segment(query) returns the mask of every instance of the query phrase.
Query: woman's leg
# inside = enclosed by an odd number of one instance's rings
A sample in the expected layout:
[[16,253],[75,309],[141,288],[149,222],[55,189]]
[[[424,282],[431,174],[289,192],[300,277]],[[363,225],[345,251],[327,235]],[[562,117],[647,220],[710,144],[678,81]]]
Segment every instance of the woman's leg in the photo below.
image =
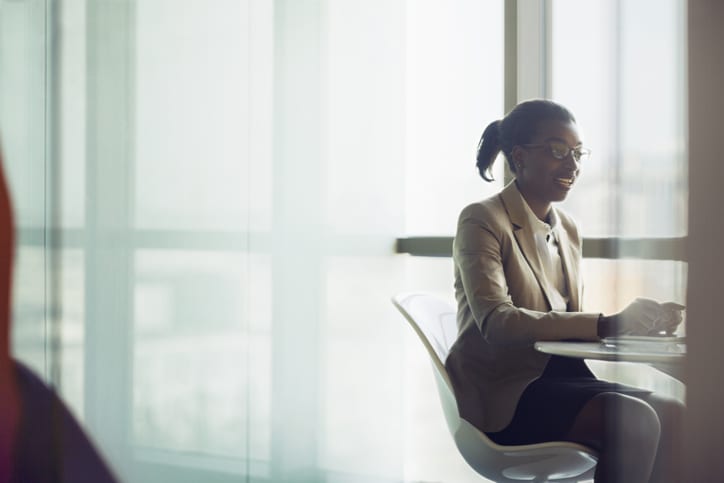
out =
[[685,481],[682,474],[682,449],[683,421],[685,409],[685,405],[677,399],[667,397],[654,393],[640,398],[646,401],[657,413],[661,427],[658,449],[651,480],[652,483],[681,483]]
[[630,483],[647,483],[654,465],[660,433],[660,424],[656,411],[646,402],[637,398],[613,392],[599,394],[592,398],[582,409],[577,416],[571,429],[565,439],[592,447],[600,453],[595,475],[595,483],[625,482]]

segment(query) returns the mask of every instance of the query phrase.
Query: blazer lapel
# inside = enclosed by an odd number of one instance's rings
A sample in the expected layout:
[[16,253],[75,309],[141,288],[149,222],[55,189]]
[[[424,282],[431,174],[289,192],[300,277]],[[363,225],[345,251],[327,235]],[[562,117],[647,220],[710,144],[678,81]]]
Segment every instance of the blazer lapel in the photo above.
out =
[[551,304],[553,290],[544,274],[542,263],[535,241],[533,229],[530,225],[523,203],[525,202],[518,190],[513,181],[504,188],[500,195],[509,217],[513,225],[514,236],[525,258],[533,272],[546,299],[550,310]]

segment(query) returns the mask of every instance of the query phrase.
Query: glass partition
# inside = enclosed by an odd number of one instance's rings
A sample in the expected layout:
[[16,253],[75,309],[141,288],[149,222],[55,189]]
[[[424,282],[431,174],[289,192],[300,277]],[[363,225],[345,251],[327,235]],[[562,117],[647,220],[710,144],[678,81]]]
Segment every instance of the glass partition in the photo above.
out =
[[[449,286],[441,266],[421,271],[394,250],[395,238],[406,230],[437,234],[450,230],[462,205],[487,194],[474,169],[475,142],[487,123],[502,115],[502,2],[282,0],[165,1],[0,1],[0,131],[16,204],[20,234],[15,289],[14,354],[55,385],[123,481],[395,481],[455,477],[455,481],[480,481],[454,450],[440,453],[438,445],[419,445],[419,435],[451,444],[424,355],[389,300],[405,289]],[[480,17],[499,19],[480,30]],[[407,414],[436,414],[412,422]],[[486,62],[469,61],[480,54]]]
[[[496,183],[485,184],[475,171],[475,146],[486,125],[504,114],[504,2],[405,0],[242,0],[130,0],[0,1],[0,134],[17,212],[19,243],[14,292],[14,354],[58,389],[124,481],[429,481],[480,481],[457,453],[445,425],[426,354],[389,300],[394,293],[417,289],[452,298],[452,262],[446,258],[411,257],[395,253],[395,239],[404,236],[453,236],[459,209],[502,188],[502,162],[496,163]],[[552,96],[572,109],[594,154],[565,207],[579,220],[585,238],[674,238],[687,235],[683,2],[679,0],[628,2],[552,0],[550,14]],[[639,295],[683,302],[687,278],[685,261],[585,259],[586,309],[612,312]],[[684,388],[647,370],[625,370],[617,376],[680,395]]]
[[[685,33],[685,2],[678,0],[626,2],[554,0],[552,4],[552,64],[553,98],[572,109],[582,130],[584,142],[594,153],[582,168],[582,175],[564,206],[580,223],[583,237],[623,239],[643,239],[643,247],[653,239],[675,239],[687,235],[688,194],[686,138]],[[637,296],[685,303],[687,267],[683,261],[619,259],[584,259],[585,289],[585,309],[611,313],[622,309]],[[601,365],[601,373],[636,378],[638,382],[683,397],[684,387],[637,364],[619,371],[615,366]],[[684,323],[678,333],[685,334]]]

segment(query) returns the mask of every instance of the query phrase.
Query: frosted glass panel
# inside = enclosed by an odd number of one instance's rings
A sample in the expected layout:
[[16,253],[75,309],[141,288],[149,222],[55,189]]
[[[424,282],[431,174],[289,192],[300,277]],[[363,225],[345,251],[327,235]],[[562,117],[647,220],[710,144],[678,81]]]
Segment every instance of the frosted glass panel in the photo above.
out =
[[248,375],[248,339],[244,329],[243,315],[248,302],[245,289],[247,264],[245,256],[240,254],[142,250],[136,254],[135,297],[133,427],[134,441],[142,446],[238,457],[246,456],[248,413],[247,385]]
[[[13,291],[13,339],[14,355],[46,380],[50,379],[49,369],[57,361],[63,368],[60,390],[64,398],[79,417],[83,417],[83,403],[85,322],[84,272],[85,266],[83,252],[77,249],[65,249],[60,252],[60,258],[56,266],[58,272],[51,272],[48,258],[49,254],[43,247],[21,246],[17,253]],[[52,330],[58,330],[60,359],[55,360],[49,344]],[[51,327],[52,304],[60,317],[54,321],[56,328]],[[46,278],[50,276],[59,277],[51,281]]]
[[55,295],[60,297],[59,305],[61,317],[58,323],[61,340],[60,347],[60,365],[62,369],[60,381],[60,388],[64,399],[74,411],[77,416],[82,420],[84,414],[85,358],[86,333],[85,326],[86,321],[85,308],[85,259],[83,250],[77,249],[63,249],[59,267],[60,273],[60,278],[55,285],[60,289]]
[[479,177],[475,163],[477,142],[486,126],[503,115],[503,1],[462,0],[453,2],[441,2],[433,0],[411,0],[407,2],[408,11],[406,37],[407,69],[405,92],[407,105],[406,156],[406,232],[411,235],[450,235],[455,232],[458,213],[465,205],[494,194],[502,185],[502,163],[498,162],[494,172],[497,183],[486,183]]
[[[685,305],[687,280],[687,264],[683,262],[662,260],[646,260],[624,259],[616,260],[584,259],[582,266],[585,291],[583,303],[586,311],[599,312],[610,314],[623,309],[637,295],[661,301],[673,301]],[[629,364],[588,361],[589,365],[598,377],[644,388],[684,400],[685,396],[685,386],[680,382],[644,364]],[[684,313],[684,321],[677,330],[677,335],[686,336],[686,313]]]
[[[16,282],[14,347],[18,357],[46,376],[59,377],[61,393],[124,481],[216,481],[383,482],[407,480],[479,481],[458,457],[444,426],[424,352],[407,365],[407,325],[390,303],[391,295],[409,289],[451,290],[450,260],[426,260],[417,265],[393,251],[395,238],[406,233],[451,234],[460,207],[500,188],[480,181],[474,167],[474,148],[485,124],[502,115],[502,1],[215,0],[57,1],[27,0],[0,2],[0,127],[21,228]],[[58,327],[59,353],[51,351],[53,327]],[[60,244],[58,256],[48,251],[52,243]],[[45,42],[51,26],[54,42]]]
[[402,212],[404,177],[404,166],[405,106],[403,102],[405,75],[404,2],[336,0],[328,4],[327,23],[329,29],[327,47],[328,93],[328,132],[329,160],[325,167],[327,196],[325,200],[326,224],[332,233],[381,236],[397,229],[403,223]]
[[582,224],[584,236],[621,236],[638,237],[681,236],[686,234],[687,180],[685,141],[685,37],[684,2],[680,0],[626,2],[555,0],[553,4],[553,97],[573,111],[584,134],[584,141],[594,153],[582,168],[583,174],[565,205]]
[[5,168],[12,195],[17,225],[21,227],[42,227],[44,222],[46,198],[45,190],[46,174],[45,152],[48,133],[46,129],[46,108],[45,1],[32,0],[24,2],[3,2],[0,8],[0,141],[6,159]]
[[137,228],[240,231],[246,228],[248,207],[249,131],[249,20],[246,2],[216,0],[212,9],[205,0],[150,0],[136,3],[136,64],[135,215]]
[[623,2],[621,16],[622,45],[620,70],[622,79],[620,129],[621,155],[619,225],[618,233],[627,236],[682,236],[687,234],[688,191],[686,139],[686,108],[685,7],[685,0]]
[[617,84],[616,54],[614,38],[616,31],[614,12],[609,1],[590,1],[584,5],[580,2],[556,0],[553,4],[553,60],[553,98],[569,108],[576,118],[584,144],[593,150],[593,154],[581,168],[581,174],[563,206],[575,216],[585,236],[615,234],[615,216],[612,210],[611,188],[613,171],[617,158],[616,134],[618,126],[616,118],[615,88]]
[[404,277],[404,257],[377,257],[352,256],[348,257],[329,257],[326,261],[326,301],[323,354],[321,363],[324,393],[320,408],[323,431],[323,445],[320,464],[327,469],[393,478],[401,472],[400,449],[403,443],[404,426],[398,415],[404,413],[401,366],[390,363],[400,351],[399,339],[403,323],[389,301],[390,295],[402,288]]
[[13,328],[12,333],[14,349],[14,353],[40,374],[45,374],[47,368],[46,363],[45,342],[48,328],[45,323],[46,305],[46,298],[45,249],[41,247],[21,247],[17,250],[13,286]]
[[[403,358],[404,382],[402,387],[405,404],[404,413],[404,440],[405,454],[404,481],[478,482],[487,480],[482,478],[465,462],[457,449],[447,426],[435,383],[432,364],[428,355],[418,336],[404,319],[399,317],[397,322],[403,333]],[[404,260],[405,290],[427,292],[455,306],[453,283],[453,261],[449,258],[419,257],[400,256]]]
[[87,108],[86,57],[86,0],[63,0],[63,8],[58,9],[59,19],[59,37],[63,40],[59,43],[57,64],[58,72],[58,138],[62,140],[59,144],[57,154],[59,167],[59,178],[55,181],[60,183],[60,223],[65,227],[81,227],[85,222],[86,180],[86,112]]
[[[628,237],[669,237],[686,235],[688,202],[685,139],[685,34],[684,1],[678,0],[625,2],[553,0],[553,97],[573,111],[583,132],[583,141],[594,153],[582,167],[582,175],[564,205],[577,219],[585,237],[615,236]],[[637,296],[684,303],[688,268],[684,262],[649,260],[583,260],[585,310],[610,314],[621,310]],[[597,375],[683,398],[683,384],[642,365],[591,363]],[[685,334],[685,323],[678,329]]]
[[273,297],[272,290],[272,257],[266,254],[252,254],[248,256],[249,269],[245,283],[248,294],[248,302],[244,317],[248,325],[248,358],[246,362],[248,369],[248,380],[247,393],[249,402],[248,431],[248,457],[251,473],[256,474],[253,464],[264,461],[266,467],[272,458],[271,441],[272,413],[272,310]]
[[[584,305],[586,310],[613,313],[623,309],[636,295],[663,301],[673,301],[685,305],[685,290],[687,279],[687,264],[683,262],[663,260],[648,260],[620,259],[616,260],[584,259],[583,264],[584,286],[585,284]],[[680,328],[681,332],[685,330],[684,324]]]

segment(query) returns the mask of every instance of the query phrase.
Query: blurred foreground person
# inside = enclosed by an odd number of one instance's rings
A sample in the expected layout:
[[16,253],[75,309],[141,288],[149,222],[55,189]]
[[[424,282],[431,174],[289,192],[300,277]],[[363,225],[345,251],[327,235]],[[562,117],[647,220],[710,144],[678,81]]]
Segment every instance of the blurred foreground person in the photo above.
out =
[[117,481],[78,423],[54,391],[29,369],[12,358],[10,349],[11,297],[14,245],[14,226],[12,206],[3,169],[3,159],[0,151],[0,483],[113,483]]

